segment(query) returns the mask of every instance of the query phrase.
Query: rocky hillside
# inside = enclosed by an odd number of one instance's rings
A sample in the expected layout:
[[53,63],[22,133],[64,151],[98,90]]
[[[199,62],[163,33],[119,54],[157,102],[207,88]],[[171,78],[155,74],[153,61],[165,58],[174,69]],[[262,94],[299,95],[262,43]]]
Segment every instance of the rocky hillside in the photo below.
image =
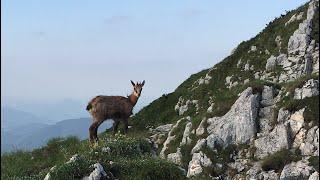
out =
[[229,56],[213,67],[193,75],[180,85],[173,93],[165,94],[140,111],[132,120],[134,130],[147,132],[158,149],[159,156],[180,166],[187,171],[187,177],[223,179],[305,179],[318,177],[319,165],[318,159],[319,155],[319,98],[319,4],[318,0],[314,0],[268,23],[266,28],[253,38],[238,45]]
[[19,152],[2,155],[1,160],[2,179],[18,178],[42,179],[176,179],[319,179],[319,107],[319,0],[312,0],[306,4],[275,19],[266,26],[258,35],[247,41],[240,43],[229,56],[213,67],[193,75],[185,81],[173,92],[169,94],[165,94],[144,108],[129,121],[132,126],[127,137],[119,136],[114,137],[106,133],[100,134],[101,144],[95,148],[89,148],[87,141],[79,141],[73,138],[52,140],[44,147],[31,152]]

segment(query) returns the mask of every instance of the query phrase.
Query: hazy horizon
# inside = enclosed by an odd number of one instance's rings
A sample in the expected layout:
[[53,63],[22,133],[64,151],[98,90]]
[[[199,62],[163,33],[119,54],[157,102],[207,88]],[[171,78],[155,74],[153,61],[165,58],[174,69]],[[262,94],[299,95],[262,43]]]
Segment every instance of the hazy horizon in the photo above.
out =
[[[80,108],[93,97],[100,94],[107,95],[120,95],[124,96],[130,93],[132,88],[129,80],[140,81],[145,79],[146,83],[137,106],[141,108],[163,94],[172,92],[175,88],[192,74],[211,67],[228,55],[242,41],[247,40],[259,33],[265,26],[269,22],[280,15],[301,5],[308,1],[280,1],[276,0],[259,2],[251,0],[246,3],[237,1],[226,2],[206,1],[158,1],[152,3],[148,1],[98,1],[91,3],[84,1],[58,1],[46,2],[35,0],[27,1],[3,0],[2,4],[1,59],[2,106],[14,107],[27,112],[37,111],[39,116],[40,108],[52,108],[56,104],[64,103],[79,104]],[[74,112],[75,116],[85,114],[85,111]],[[43,110],[43,115],[50,115],[50,111]]]

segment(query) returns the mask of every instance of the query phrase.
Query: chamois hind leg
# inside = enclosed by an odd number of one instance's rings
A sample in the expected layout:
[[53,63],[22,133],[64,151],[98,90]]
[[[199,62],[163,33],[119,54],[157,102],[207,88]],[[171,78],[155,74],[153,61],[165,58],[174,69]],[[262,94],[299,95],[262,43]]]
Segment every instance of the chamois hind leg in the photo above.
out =
[[120,122],[120,119],[114,119],[113,130],[113,132],[114,136],[117,132],[118,127]]
[[125,126],[124,129],[125,127],[124,131],[126,135],[128,131],[128,119],[126,119],[128,118],[124,119],[124,125]]

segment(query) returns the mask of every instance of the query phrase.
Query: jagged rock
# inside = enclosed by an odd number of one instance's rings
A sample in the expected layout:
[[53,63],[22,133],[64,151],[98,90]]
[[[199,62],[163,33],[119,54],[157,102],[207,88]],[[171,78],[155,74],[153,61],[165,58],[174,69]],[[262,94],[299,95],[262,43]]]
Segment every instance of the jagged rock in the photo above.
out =
[[303,114],[305,110],[305,108],[304,108],[302,109],[301,109],[290,116],[290,118],[288,122],[290,126],[292,135],[290,136],[294,137],[303,126],[304,124],[304,119]]
[[260,159],[265,157],[268,155],[281,150],[282,149],[288,149],[289,147],[290,142],[289,141],[288,128],[287,126],[283,124],[279,124],[268,134],[262,137],[257,139],[254,141],[254,145],[256,148],[255,156]]
[[270,53],[267,48],[265,51],[265,54],[269,55]]
[[279,112],[278,113],[277,122],[279,123],[283,123],[287,121],[290,117],[291,113],[287,110],[283,109],[285,108],[280,108]]
[[206,74],[206,75],[203,79],[201,76],[200,80],[199,78],[197,82],[198,82],[198,85],[207,84],[209,84],[211,79],[213,78],[208,74]]
[[272,129],[272,125],[273,109],[275,107],[271,106],[266,107],[260,108],[259,113],[259,125],[260,133],[266,134],[264,133],[270,133],[268,132]]
[[50,174],[53,170],[54,172],[54,170],[56,167],[57,166],[52,166],[54,167],[50,168],[49,172],[47,173],[44,179],[45,180],[50,180],[50,176],[51,178]]
[[257,49],[257,47],[255,46],[251,46],[251,49],[247,52],[250,53],[251,52],[255,52]]
[[227,112],[224,116],[211,118],[207,120],[208,125],[207,130],[210,135],[207,139],[207,145],[213,147],[217,143],[222,143],[223,146],[226,146],[230,144],[245,143],[249,143],[250,139],[254,137],[257,130],[256,127],[256,119],[258,114],[259,102],[259,94],[253,94],[251,86],[241,93],[240,97],[236,101],[231,108],[229,112]]
[[248,165],[248,160],[244,159],[236,159],[235,162],[229,163],[228,162],[228,166],[236,170],[237,170],[238,174],[239,173],[243,171],[247,168],[248,168],[247,163]]
[[77,154],[74,155],[70,158],[68,162],[66,162],[67,164],[72,163],[78,160],[79,160],[80,156]]
[[191,154],[195,154],[194,153],[199,151],[199,149],[200,151],[202,147],[206,145],[206,139],[199,139],[196,144],[191,151]]
[[249,180],[253,179],[257,179],[257,176],[262,170],[260,162],[254,162],[252,167],[246,172],[246,179]]
[[295,14],[285,23],[285,27],[286,26],[291,23],[298,20],[301,20],[303,17],[304,12],[300,12],[297,16],[297,14]]
[[285,166],[282,171],[280,176],[280,180],[290,180],[294,179],[299,180],[307,180],[310,175],[314,172],[314,169],[312,167],[308,166],[308,163],[304,161],[299,161],[297,162],[293,162]]
[[260,74],[259,76],[260,72],[256,72],[254,75],[255,80],[256,79],[260,79]]
[[208,113],[212,113],[213,112],[213,108],[214,104],[213,102],[208,108],[207,111]]
[[203,171],[203,168],[201,167],[208,167],[212,165],[212,161],[201,151],[198,153],[194,153],[192,157],[192,160],[189,162],[187,176],[188,178],[194,176],[198,175],[199,174]]
[[277,46],[279,49],[280,50],[281,49],[282,39],[280,35],[278,35],[275,39],[275,43],[276,41]]
[[168,133],[171,129],[173,125],[174,124],[164,124],[166,125],[161,125],[152,130],[153,133],[164,133],[164,134]]
[[[165,158],[165,152],[167,149],[170,142],[175,139],[175,135],[172,135],[174,129],[177,128],[181,121],[184,120],[186,118],[180,118],[182,119],[179,119],[169,132],[168,135],[168,136],[164,143],[163,142],[163,147],[160,152],[159,155],[161,158]],[[190,119],[190,117],[185,117],[187,118],[186,119]]]
[[301,143],[300,147],[301,153],[302,155],[319,156],[319,130],[318,126],[314,126],[313,128],[309,129],[304,143]]
[[249,71],[250,70],[250,66],[248,62],[247,62],[244,67],[244,71]]
[[276,60],[276,64],[281,65],[282,65],[283,68],[290,66],[291,66],[291,63],[289,62],[286,54],[279,54],[281,55],[277,56]]
[[250,79],[245,79],[243,83],[244,84],[246,84],[250,82]]
[[183,163],[181,162],[182,158],[181,149],[179,148],[177,148],[177,152],[175,153],[171,153],[167,155],[167,160],[168,160],[178,165],[180,165]]
[[319,95],[319,84],[318,80],[310,79],[304,84],[302,88],[296,88],[294,94],[294,99],[303,99],[307,97],[310,97]]
[[266,68],[267,71],[272,71],[274,68],[275,70],[276,64],[277,66],[276,61],[276,57],[272,55],[267,59]]
[[94,169],[94,171],[88,176],[90,177],[85,177],[81,179],[83,180],[99,180],[102,178],[100,177],[107,176],[107,174],[104,170],[103,166],[99,163],[97,163],[93,165]]
[[296,135],[295,134],[293,145],[294,148],[300,148],[301,144],[304,143],[304,142],[306,135],[307,130],[303,128],[302,127]]
[[196,135],[199,136],[203,135],[205,132],[205,127],[204,127],[206,123],[206,118],[203,118],[203,119],[200,123],[197,129],[196,130]]
[[185,144],[189,145],[191,142],[192,141],[190,137],[189,137],[191,133],[192,127],[192,123],[190,122],[188,122],[185,127],[184,134],[183,132],[182,142],[181,140],[180,145],[185,145]]
[[238,69],[239,68],[242,62],[242,60],[240,58],[237,64]]
[[275,95],[273,87],[269,86],[264,86],[262,93],[262,95],[261,102],[260,102],[263,107],[270,106],[274,104],[275,103],[274,100],[274,93]]
[[319,180],[319,173],[316,171],[310,175],[308,180]]
[[263,171],[258,175],[258,179],[265,180],[277,180],[279,179],[279,175],[273,170],[269,171],[266,171],[268,172]]

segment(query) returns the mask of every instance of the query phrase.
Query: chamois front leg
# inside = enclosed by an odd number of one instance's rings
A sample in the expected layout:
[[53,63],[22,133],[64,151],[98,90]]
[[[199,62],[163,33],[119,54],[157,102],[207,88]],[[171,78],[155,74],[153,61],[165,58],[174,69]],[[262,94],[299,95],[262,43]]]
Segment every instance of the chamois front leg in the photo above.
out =
[[90,127],[89,129],[90,141],[91,144],[95,142],[96,141],[98,141],[97,135],[96,130],[97,132],[97,128],[99,125],[99,121],[94,121]]

